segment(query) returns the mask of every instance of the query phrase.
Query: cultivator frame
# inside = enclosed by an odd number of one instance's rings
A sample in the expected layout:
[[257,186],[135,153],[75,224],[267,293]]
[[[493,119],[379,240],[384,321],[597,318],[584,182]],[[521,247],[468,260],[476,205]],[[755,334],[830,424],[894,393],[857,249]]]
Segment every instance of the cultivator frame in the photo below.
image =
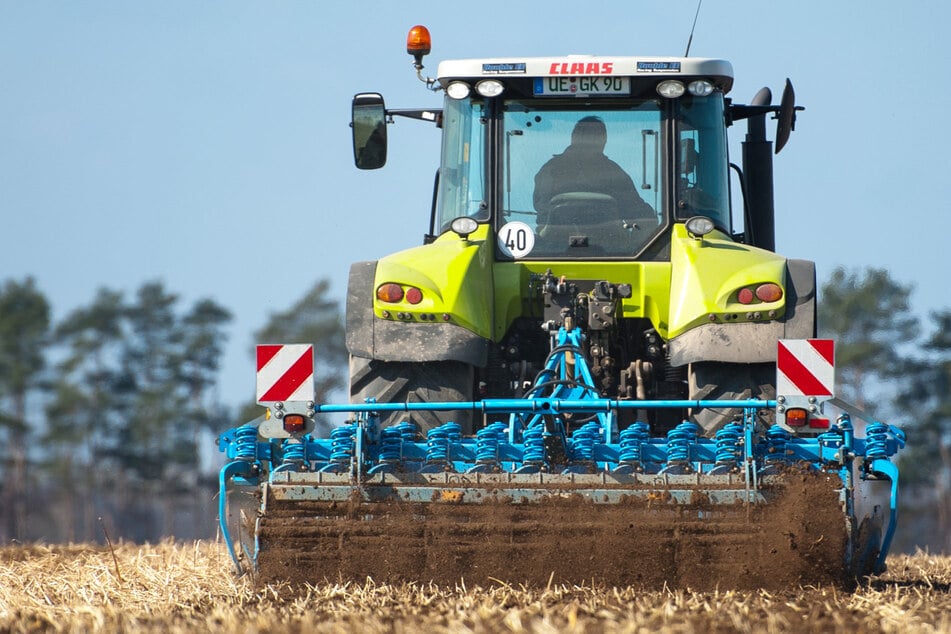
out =
[[[258,566],[262,520],[268,517],[269,505],[311,503],[332,508],[342,505],[370,506],[389,503],[413,505],[544,504],[569,497],[597,505],[639,504],[650,509],[687,507],[693,516],[770,504],[791,470],[823,473],[835,478],[847,540],[842,565],[855,577],[881,572],[895,531],[898,499],[898,471],[891,459],[905,443],[903,431],[870,419],[857,409],[830,398],[826,403],[845,409],[825,431],[800,436],[776,424],[764,429],[761,412],[777,408],[777,400],[649,401],[604,399],[593,389],[580,348],[580,331],[560,330],[547,365],[526,398],[457,402],[348,404],[282,403],[275,411],[278,419],[287,412],[352,413],[352,419],[322,439],[298,432],[261,437],[262,428],[275,435],[273,420],[264,417],[228,431],[219,438],[219,448],[230,460],[220,471],[220,528],[237,571],[242,574]],[[619,430],[617,422],[622,411],[654,408],[738,408],[743,416],[705,439],[696,423],[684,422],[661,437],[652,437],[648,425],[639,422]],[[475,411],[487,424],[472,437],[462,437],[458,424],[446,423],[421,435],[410,421],[380,429],[378,421],[382,412]],[[864,437],[857,436],[853,418],[863,419]]]

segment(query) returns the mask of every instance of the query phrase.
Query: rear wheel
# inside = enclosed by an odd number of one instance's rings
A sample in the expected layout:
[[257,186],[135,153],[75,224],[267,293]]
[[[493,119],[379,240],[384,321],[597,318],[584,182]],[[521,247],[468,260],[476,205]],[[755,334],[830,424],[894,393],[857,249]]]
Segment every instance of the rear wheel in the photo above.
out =
[[[775,365],[771,363],[740,364],[736,363],[702,362],[691,364],[689,375],[690,400],[722,400],[775,399]],[[703,428],[706,435],[710,436],[730,422],[741,416],[744,411],[740,408],[698,408],[691,412],[692,419]],[[760,410],[760,425],[765,428],[773,424],[775,416],[768,410]]]
[[[362,403],[371,396],[379,403],[436,402],[472,401],[474,371],[472,366],[458,361],[409,362],[388,362],[350,355],[350,399],[352,403]],[[415,423],[424,432],[447,422],[456,422],[461,426],[463,434],[472,434],[472,411],[455,410],[442,412],[423,411],[382,413],[380,420],[383,427],[409,420]]]

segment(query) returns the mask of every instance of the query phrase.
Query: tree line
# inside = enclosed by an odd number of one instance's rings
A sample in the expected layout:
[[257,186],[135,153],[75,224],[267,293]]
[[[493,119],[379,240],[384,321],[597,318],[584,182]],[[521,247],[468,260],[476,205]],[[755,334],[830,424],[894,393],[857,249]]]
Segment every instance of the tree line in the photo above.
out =
[[885,269],[848,270],[838,267],[819,289],[819,334],[836,340],[836,394],[888,423],[901,427],[907,434],[907,446],[899,455],[900,483],[900,518],[895,547],[908,551],[918,546],[951,553],[951,309],[942,309],[923,317],[913,310],[911,302],[913,286],[895,281]]
[[[106,534],[136,540],[154,540],[169,534],[185,539],[215,535],[216,464],[208,464],[216,434],[261,413],[250,397],[245,404],[222,404],[215,390],[231,312],[207,297],[184,307],[180,297],[156,281],[144,283],[132,296],[103,287],[92,300],[54,322],[48,300],[32,279],[8,280],[0,287],[0,455],[0,544],[13,540],[102,541]],[[884,421],[902,426],[910,440],[900,459],[903,505],[899,547],[909,548],[916,543],[951,551],[951,309],[921,317],[911,307],[912,286],[893,280],[886,270],[870,269],[835,269],[820,287],[819,335],[836,339],[837,394]],[[316,344],[318,399],[326,402],[330,393],[344,386],[347,360],[342,311],[326,280],[320,280],[289,308],[275,311],[253,337],[253,342],[307,342]]]
[[[206,297],[184,307],[181,298],[156,280],[142,284],[132,296],[101,287],[91,301],[53,322],[49,301],[32,279],[6,281],[0,288],[0,440],[6,449],[0,453],[0,544],[13,540],[100,541],[107,535],[142,541],[169,535],[191,538],[214,536],[217,459],[215,435],[260,413],[250,393],[247,403],[220,403],[216,389],[231,311]],[[346,359],[339,302],[328,297],[330,283],[322,279],[288,310],[275,312],[253,338],[260,341],[318,341],[318,393],[323,398],[343,384],[342,369]]]

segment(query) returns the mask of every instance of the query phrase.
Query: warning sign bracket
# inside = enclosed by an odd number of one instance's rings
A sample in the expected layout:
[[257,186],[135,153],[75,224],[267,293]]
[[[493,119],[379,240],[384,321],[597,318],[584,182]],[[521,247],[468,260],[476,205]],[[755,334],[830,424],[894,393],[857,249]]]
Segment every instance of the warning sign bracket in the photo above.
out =
[[[779,340],[777,351],[777,367],[776,389],[777,411],[776,422],[786,430],[795,433],[808,429],[819,431],[829,427],[828,419],[823,418],[823,405],[834,398],[835,374],[835,354],[834,341],[830,339]],[[801,415],[804,410],[807,418],[789,417],[789,420],[801,421],[796,425],[788,424],[787,415],[792,409]]]
[[[286,438],[313,431],[315,410],[314,357],[313,344],[268,344],[256,346],[257,368],[256,399],[259,404],[268,408],[267,415],[259,427],[259,434],[268,438]],[[292,427],[295,432],[289,432],[283,420],[290,415],[304,416],[304,428]]]

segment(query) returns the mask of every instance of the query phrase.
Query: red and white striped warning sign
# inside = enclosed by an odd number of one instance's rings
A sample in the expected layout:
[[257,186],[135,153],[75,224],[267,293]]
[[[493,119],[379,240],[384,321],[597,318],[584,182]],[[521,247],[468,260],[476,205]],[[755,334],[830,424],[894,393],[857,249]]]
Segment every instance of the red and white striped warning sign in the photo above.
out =
[[313,346],[309,344],[291,344],[287,345],[260,345],[256,346],[257,370],[256,394],[259,404],[281,401],[311,401],[315,398],[313,377],[314,373]]
[[782,340],[778,341],[777,362],[777,380],[776,389],[777,395],[788,396],[833,396],[835,375],[834,358],[834,339],[805,339],[803,340]]

